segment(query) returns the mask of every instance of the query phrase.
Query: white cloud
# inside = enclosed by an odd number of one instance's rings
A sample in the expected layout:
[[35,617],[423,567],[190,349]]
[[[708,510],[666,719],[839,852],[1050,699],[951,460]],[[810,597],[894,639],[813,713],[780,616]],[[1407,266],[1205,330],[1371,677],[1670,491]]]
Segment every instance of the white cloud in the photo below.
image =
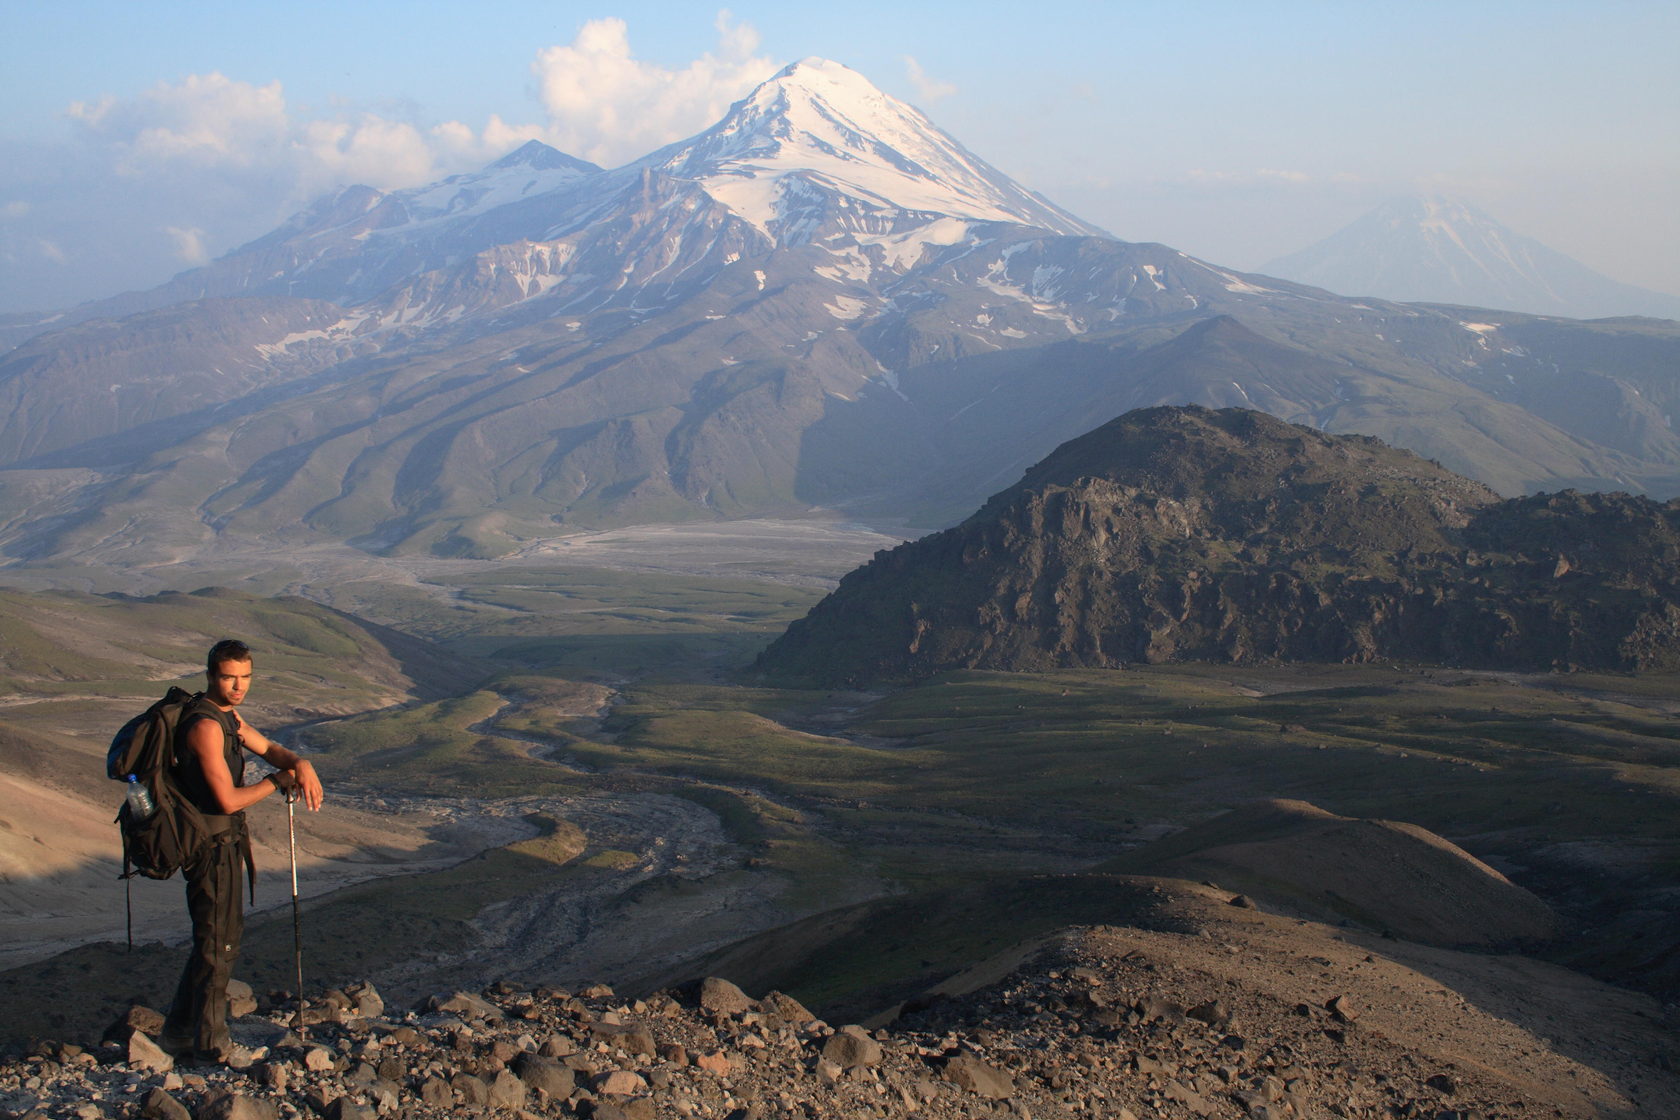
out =
[[366,114],[356,120],[311,121],[303,125],[291,142],[296,157],[300,186],[308,193],[318,193],[338,184],[361,183],[386,189],[423,184],[436,176],[438,162],[432,141],[415,126]]
[[205,246],[205,231],[195,227],[166,226],[165,231],[175,246],[175,255],[181,262],[195,266],[208,263],[210,255]]
[[184,162],[245,167],[268,161],[287,138],[290,126],[279,81],[259,87],[215,73],[192,75],[177,85],[159,84],[138,97],[123,102],[108,96],[93,104],[74,102],[67,114],[89,137],[107,144],[116,155],[116,171],[137,176],[167,163]]
[[494,115],[481,130],[455,120],[428,129],[366,113],[302,119],[288,103],[280,81],[259,86],[213,71],[159,84],[137,96],[71,104],[66,115],[116,174],[136,178],[166,175],[191,168],[229,173],[259,173],[272,183],[287,183],[289,199],[300,205],[332,187],[360,183],[386,190],[412,186],[485,164],[530,139],[541,139],[568,153],[612,167],[703,129],[775,70],[772,63],[758,55],[759,32],[719,11],[716,47],[678,70],[637,59],[630,49],[630,30],[620,17],[589,21],[569,44],[539,50],[532,66],[546,120],[518,125]]
[[338,187],[359,183],[385,190],[416,186],[485,165],[533,138],[609,167],[706,128],[776,68],[759,52],[759,33],[722,11],[716,18],[714,48],[684,66],[667,67],[635,58],[623,19],[601,19],[584,24],[570,43],[538,51],[532,66],[539,99],[526,122],[494,115],[480,128],[455,119],[430,125],[353,107],[309,108],[290,103],[281,82],[252,83],[214,70],[154,86],[137,94],[71,103],[64,112],[78,143],[48,147],[0,143],[0,256],[0,307],[54,307],[164,281],[185,263],[197,264],[270,230],[291,214]]
[[952,83],[938,81],[928,76],[916,58],[905,54],[904,59],[908,78],[917,91],[918,99],[927,102],[934,102],[957,93],[959,88]]
[[571,44],[543,49],[531,66],[548,119],[547,141],[567,153],[611,168],[699,131],[721,117],[730,105],[776,72],[770,60],[755,55],[760,37],[749,25],[733,23],[727,11],[717,18],[718,47],[681,69],[669,69],[633,57],[626,22],[616,17],[586,22]]
[[286,184],[294,202],[336,185],[360,182],[386,189],[426,182],[438,168],[432,141],[411,124],[387,120],[373,114],[327,119],[298,119],[288,107],[279,81],[260,86],[213,73],[189,76],[178,84],[161,84],[132,99],[72,104],[67,115],[81,126],[85,139],[102,146],[115,172],[130,178],[171,176],[191,169],[240,176],[256,171],[273,184]]
[[507,123],[498,115],[492,115],[482,131],[476,133],[470,126],[458,121],[450,121],[433,127],[428,133],[429,141],[441,164],[452,168],[475,167],[486,164],[533,139],[547,142],[544,128],[538,124],[516,125]]
[[362,183],[384,190],[412,186],[487,163],[530,139],[541,139],[573,155],[613,167],[704,128],[776,69],[769,60],[756,54],[761,37],[750,25],[735,22],[726,10],[718,14],[716,48],[675,70],[634,58],[625,20],[612,18],[587,21],[570,44],[541,49],[532,64],[546,120],[522,125],[493,115],[481,131],[455,120],[426,129],[370,113],[303,118],[288,105],[280,81],[256,85],[213,72],[155,86],[136,97],[73,103],[66,112],[87,140],[105,153],[112,171],[128,177],[156,176],[191,167],[229,173],[255,172],[290,185],[289,198],[300,205],[334,186]]

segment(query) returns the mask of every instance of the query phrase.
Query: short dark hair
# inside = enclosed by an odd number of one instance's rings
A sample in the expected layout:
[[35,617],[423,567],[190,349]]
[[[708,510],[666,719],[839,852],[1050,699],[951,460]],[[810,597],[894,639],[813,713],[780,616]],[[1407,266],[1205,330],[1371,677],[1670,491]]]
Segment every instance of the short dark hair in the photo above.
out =
[[207,657],[207,670],[212,673],[216,672],[220,664],[225,661],[248,662],[252,660],[251,650],[245,643],[236,639],[223,639],[212,646]]

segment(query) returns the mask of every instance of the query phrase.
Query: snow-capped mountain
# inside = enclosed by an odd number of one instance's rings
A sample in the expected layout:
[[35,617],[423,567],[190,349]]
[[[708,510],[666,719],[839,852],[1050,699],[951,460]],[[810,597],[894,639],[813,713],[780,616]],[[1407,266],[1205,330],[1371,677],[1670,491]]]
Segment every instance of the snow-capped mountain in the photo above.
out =
[[[365,186],[350,186],[323,197],[264,236],[235,249],[203,267],[183,272],[155,289],[124,294],[36,318],[12,315],[0,329],[0,352],[36,334],[97,318],[116,318],[205,298],[279,296],[327,299],[342,304],[361,304],[411,277],[497,248],[504,240],[519,240],[518,231],[504,239],[500,230],[474,229],[481,216],[507,213],[515,204],[535,201],[552,209],[578,181],[603,174],[600,168],[533,140],[477,172],[458,175],[422,187],[384,192]],[[540,229],[550,223],[539,218],[525,222]]]
[[1351,295],[1372,295],[1388,299],[1482,306],[1585,318],[1628,315],[1680,318],[1680,298],[1619,283],[1528,237],[1517,234],[1462,201],[1439,197],[1410,197],[1391,200],[1319,243],[1261,266],[1261,272]]
[[[445,267],[537,232],[564,213],[569,191],[601,173],[601,169],[534,140],[478,172],[454,176],[427,186],[385,193],[365,187],[348,187],[297,215],[270,234],[233,251],[204,268],[177,276],[165,289],[185,289],[187,295],[303,295],[354,304],[375,298],[412,276]],[[525,229],[495,229],[495,217],[516,209],[526,212]]]
[[410,225],[478,215],[508,204],[550,193],[601,171],[596,165],[569,156],[534,139],[478,172],[453,176],[428,186],[393,193],[393,197],[407,214]]
[[1377,434],[1513,494],[1542,483],[1680,490],[1680,388],[1673,380],[1680,326],[1598,325],[1360,300],[1215,266],[1161,245],[1117,242],[1008,179],[907,107],[835,63],[807,60],[784,69],[701,134],[609,171],[533,144],[477,173],[406,191],[342,190],[262,238],[129,303],[98,304],[61,323],[0,357],[0,556],[157,558],[228,542],[350,541],[364,548],[495,556],[572,527],[693,518],[800,515],[817,506],[927,527],[962,516],[1054,447],[1133,407],[1185,403],[1256,408],[1330,430]]
[[126,314],[206,297],[269,295],[325,299],[361,309],[353,327],[362,336],[382,325],[412,329],[546,296],[548,306],[598,306],[622,300],[646,311],[650,297],[668,302],[703,286],[726,264],[747,254],[798,246],[821,236],[849,270],[910,267],[924,251],[966,242],[975,227],[997,222],[1071,235],[1107,236],[1013,181],[965,149],[915,109],[880,92],[860,75],[836,63],[809,58],[784,69],[739,102],[711,129],[610,172],[533,141],[482,170],[423,187],[387,192],[352,186],[323,199],[270,233],[150,292],[132,294],[55,318],[55,327],[100,314]]
[[698,182],[709,195],[784,245],[795,244],[821,224],[824,206],[849,208],[857,230],[881,233],[880,217],[914,213],[977,222],[1015,223],[1067,234],[1107,236],[1101,231],[1026,190],[971,153],[915,109],[882,93],[860,75],[840,64],[808,58],[785,69],[734,106],[723,120],[698,136],[655,153],[635,165]]

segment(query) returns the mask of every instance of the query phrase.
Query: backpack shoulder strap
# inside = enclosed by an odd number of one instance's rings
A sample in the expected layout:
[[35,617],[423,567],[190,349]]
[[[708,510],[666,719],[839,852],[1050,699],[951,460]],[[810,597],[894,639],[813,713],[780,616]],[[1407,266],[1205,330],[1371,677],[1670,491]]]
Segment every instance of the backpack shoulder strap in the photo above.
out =
[[213,719],[231,734],[230,716],[201,692],[187,697],[182,706],[179,723],[184,725],[189,718],[206,717]]
[[174,728],[174,762],[180,763],[180,747],[187,729],[200,719],[210,719],[217,723],[223,733],[226,742],[233,743],[237,740],[237,726],[232,723],[230,715],[200,693],[188,698],[181,707]]

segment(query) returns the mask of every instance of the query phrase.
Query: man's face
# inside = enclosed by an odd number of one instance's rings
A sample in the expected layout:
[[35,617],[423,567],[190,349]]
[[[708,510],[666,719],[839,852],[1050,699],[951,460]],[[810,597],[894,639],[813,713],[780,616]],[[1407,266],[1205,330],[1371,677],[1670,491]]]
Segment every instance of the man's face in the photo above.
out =
[[208,681],[207,697],[222,707],[233,707],[239,705],[246,696],[252,680],[253,664],[250,660],[243,661],[223,660],[207,673]]

